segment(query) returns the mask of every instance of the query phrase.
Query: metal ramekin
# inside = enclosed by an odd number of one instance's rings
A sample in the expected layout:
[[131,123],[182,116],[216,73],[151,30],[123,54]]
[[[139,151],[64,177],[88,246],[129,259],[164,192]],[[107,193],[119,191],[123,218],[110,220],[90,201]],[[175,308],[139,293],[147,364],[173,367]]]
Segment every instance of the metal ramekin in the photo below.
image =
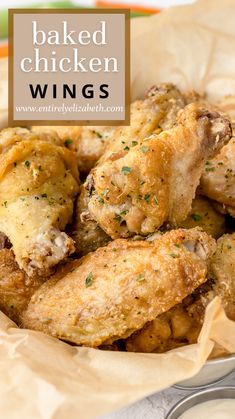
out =
[[225,357],[221,357],[216,359],[214,359],[207,361],[200,371],[193,377],[189,379],[177,383],[174,387],[181,389],[190,390],[204,388],[219,382],[229,375],[231,372],[235,370],[235,354],[232,354]]
[[165,419],[178,419],[180,415],[181,415],[189,409],[194,406],[207,401],[218,399],[226,399],[230,398],[235,399],[235,386],[223,386],[216,388],[212,388],[200,391],[192,394],[182,399],[172,407],[172,408],[168,413]]

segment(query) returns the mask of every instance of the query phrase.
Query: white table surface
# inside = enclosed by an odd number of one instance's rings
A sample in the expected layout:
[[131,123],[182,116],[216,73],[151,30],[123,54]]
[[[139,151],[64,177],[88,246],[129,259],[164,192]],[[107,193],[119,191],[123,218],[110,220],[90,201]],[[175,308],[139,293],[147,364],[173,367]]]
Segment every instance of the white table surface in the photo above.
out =
[[[142,400],[130,406],[124,408],[116,412],[111,413],[98,419],[165,419],[166,415],[172,406],[179,400],[193,392],[191,391],[179,390],[174,388],[170,388],[166,390],[158,393],[157,393]],[[235,370],[227,378],[211,387],[217,387],[227,385],[235,385]]]

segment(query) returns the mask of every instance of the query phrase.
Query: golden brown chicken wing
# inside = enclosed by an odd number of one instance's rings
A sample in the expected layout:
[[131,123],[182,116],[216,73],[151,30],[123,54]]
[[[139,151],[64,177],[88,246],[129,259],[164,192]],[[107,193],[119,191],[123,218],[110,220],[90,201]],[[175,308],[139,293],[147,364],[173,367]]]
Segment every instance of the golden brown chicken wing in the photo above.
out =
[[204,195],[218,202],[221,206],[222,212],[227,212],[231,215],[235,217],[235,138],[233,137],[226,146],[224,146],[218,155],[211,159],[207,160],[201,180],[201,185],[200,192]]
[[202,228],[208,234],[217,239],[225,233],[225,218],[223,215],[216,211],[213,205],[210,200],[205,197],[199,196],[197,195],[192,202],[192,207],[190,213],[184,221],[180,223],[178,227],[185,228],[189,229],[198,226]]
[[124,343],[125,349],[132,352],[154,352],[159,353],[168,351],[188,344],[192,344],[196,343],[203,323],[206,307],[216,294],[212,290],[212,285],[209,280],[207,282],[198,287],[191,295],[186,297],[180,304],[178,304],[165,313],[162,314],[152,321],[147,323],[142,329],[132,334]]
[[215,243],[213,239],[199,229],[190,230],[175,230],[168,233],[151,243],[143,241],[130,241],[122,239],[116,240],[88,255],[66,266],[66,273],[62,271],[44,284],[40,288],[33,296],[23,317],[23,326],[48,333],[59,338],[82,345],[95,347],[104,344],[108,344],[118,339],[127,337],[150,321],[180,302],[196,288],[206,280],[207,271],[210,259],[215,249]]
[[227,234],[223,236],[218,240],[217,245],[217,249],[215,254],[212,260],[212,267],[211,265],[212,275],[215,280],[214,290],[216,294],[221,297],[224,308],[228,317],[235,321],[235,233],[231,234]]
[[45,275],[50,272],[50,268],[74,251],[74,242],[63,230],[72,218],[74,200],[79,188],[78,184],[79,178],[76,163],[75,155],[65,147],[60,145],[60,139],[56,136],[38,136],[25,129],[16,128],[3,130],[0,134],[0,229],[9,239],[12,244],[14,253],[19,266],[31,275],[35,270]]
[[167,221],[173,225],[177,225],[185,219],[190,210],[206,159],[221,148],[231,137],[231,126],[229,120],[215,111],[209,110],[197,104],[190,104],[178,113],[177,124],[173,128],[158,135],[152,135],[130,149],[118,153],[114,153],[105,160],[106,153],[88,177],[85,186],[88,190],[89,196],[88,208],[90,215],[90,219],[94,219],[105,232],[113,238],[130,236],[136,234],[146,235],[153,232]]
[[[113,133],[109,140],[106,150],[100,161],[100,162],[108,158],[115,153],[126,152],[137,144],[147,136],[155,132],[160,132],[164,129],[171,127],[175,123],[177,112],[186,105],[187,100],[173,84],[167,83],[154,86],[146,92],[145,99],[137,101],[131,104],[131,122],[130,126],[117,128]],[[80,196],[77,201],[75,216],[75,222],[73,226],[74,232],[73,237],[76,243],[76,248],[79,254],[85,254],[108,242],[108,235],[103,231],[95,220],[93,220],[88,211],[88,204],[90,200],[91,192],[89,180],[87,180],[86,187],[82,186]],[[102,196],[99,200],[102,202]],[[107,191],[103,191],[104,195]]]
[[92,167],[96,164],[97,160],[101,157],[105,150],[109,141],[113,137],[116,127],[106,126],[51,126],[32,126],[32,131],[36,133],[44,133],[53,131],[57,133],[63,142],[65,146],[76,153],[79,171],[83,174],[88,174]]
[[235,322],[235,233],[222,236],[217,242],[217,246],[216,251],[211,260],[211,266],[208,275],[210,279],[194,291],[192,295],[185,298],[182,303],[177,305],[151,322],[149,322],[140,330],[134,333],[125,342],[126,350],[137,352],[164,352],[186,344],[196,343],[199,334],[201,329],[206,308],[210,301],[216,296],[220,297],[227,316]]
[[9,249],[1,249],[0,252],[0,310],[1,310],[14,321],[18,324],[20,323],[20,319],[23,312],[26,308],[31,297],[36,290],[44,282],[42,277],[34,276],[30,277],[22,270],[20,270],[18,265],[15,260],[13,252]]

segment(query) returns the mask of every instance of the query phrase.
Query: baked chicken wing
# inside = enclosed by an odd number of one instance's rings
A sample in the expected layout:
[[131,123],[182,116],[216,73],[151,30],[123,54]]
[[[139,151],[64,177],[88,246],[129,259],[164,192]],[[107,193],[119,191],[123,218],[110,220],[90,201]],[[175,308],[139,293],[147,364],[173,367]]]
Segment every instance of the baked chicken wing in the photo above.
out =
[[76,153],[79,171],[84,175],[88,174],[91,169],[93,168],[97,161],[102,155],[106,148],[108,143],[112,138],[114,133],[117,128],[109,126],[52,126],[54,127],[46,126],[32,126],[32,131],[36,133],[43,133],[52,131],[56,132],[63,142],[65,146]]
[[40,286],[44,282],[42,277],[34,276],[30,277],[22,270],[20,270],[18,265],[15,260],[12,250],[4,248],[0,250],[0,310],[1,310],[14,321],[19,325],[20,323],[21,316],[27,306],[31,296]]
[[217,247],[216,252],[212,259],[212,264],[211,268],[213,277],[215,281],[214,290],[216,294],[221,297],[224,308],[228,317],[235,321],[235,233],[231,234],[227,234],[221,237],[217,242]]
[[0,231],[4,233],[10,240],[18,265],[30,275],[36,272],[46,275],[50,272],[50,268],[74,251],[74,242],[63,230],[72,218],[74,200],[79,190],[79,179],[75,155],[65,147],[61,145],[58,137],[46,135],[35,135],[25,129],[17,128],[3,130],[0,134]]
[[196,196],[192,203],[192,207],[190,212],[186,219],[180,223],[178,227],[185,228],[189,229],[198,226],[202,228],[208,234],[217,239],[225,233],[225,217],[220,213],[216,211],[213,205],[210,200],[205,197],[201,196]]
[[151,243],[144,241],[133,241],[122,239],[118,239],[103,247],[66,266],[66,272],[62,271],[44,283],[31,299],[27,309],[23,316],[23,326],[44,332],[65,340],[81,345],[96,347],[102,344],[108,344],[118,339],[127,337],[150,321],[180,302],[196,288],[206,280],[207,272],[210,259],[215,250],[215,243],[213,239],[199,229],[190,230],[173,230]]
[[126,150],[124,145],[122,152],[112,154],[104,160],[106,153],[88,177],[85,186],[88,190],[89,196],[88,210],[90,214],[90,219],[94,219],[104,231],[114,239],[118,237],[127,237],[136,234],[146,235],[158,229],[165,221],[173,225],[177,225],[186,218],[191,209],[191,205],[207,158],[221,148],[231,138],[231,126],[229,120],[209,106],[209,110],[199,104],[189,104],[183,110],[179,111],[177,118],[177,124],[172,128],[144,139],[130,149]]
[[[155,132],[159,132],[174,125],[178,111],[185,106],[190,99],[183,96],[177,88],[172,84],[166,83],[154,86],[146,92],[145,99],[136,101],[131,104],[131,122],[130,126],[117,128],[110,137],[105,151],[100,159],[100,163],[116,153],[118,156],[134,147],[146,137]],[[81,188],[81,193],[77,201],[75,213],[75,221],[73,227],[74,232],[73,237],[75,241],[77,251],[81,254],[85,254],[108,242],[108,236],[91,216],[88,209],[88,205],[92,193],[89,180]],[[106,189],[102,192],[105,196]],[[102,202],[102,196],[98,199]]]
[[235,217],[235,138],[233,137],[228,144],[224,146],[218,155],[211,159],[207,160],[201,180],[201,186],[200,190],[202,194],[216,201],[220,204],[222,212],[226,212]]

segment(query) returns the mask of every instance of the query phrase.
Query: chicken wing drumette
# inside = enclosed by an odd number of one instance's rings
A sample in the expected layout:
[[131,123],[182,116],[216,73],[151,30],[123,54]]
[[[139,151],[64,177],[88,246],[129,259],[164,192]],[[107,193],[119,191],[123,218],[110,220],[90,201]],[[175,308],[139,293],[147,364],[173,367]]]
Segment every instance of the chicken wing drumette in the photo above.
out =
[[180,302],[196,288],[206,280],[209,261],[215,249],[215,243],[213,239],[198,229],[190,230],[176,230],[168,233],[151,243],[144,241],[130,241],[123,239],[118,239],[88,255],[66,266],[66,272],[61,271],[52,279],[47,280],[33,296],[23,317],[23,326],[48,333],[59,338],[82,345],[97,347],[102,344],[108,344],[120,338],[125,338],[176,304]]
[[16,128],[3,130],[0,134],[0,231],[6,235],[12,244],[13,251],[19,266],[31,275],[36,271],[45,275],[50,272],[50,268],[74,251],[74,242],[63,230],[71,220],[73,211],[73,203],[79,188],[78,184],[79,180],[75,155],[60,143],[58,136],[46,135],[42,134],[38,136],[25,129]]
[[191,209],[191,205],[207,158],[221,148],[231,138],[231,126],[229,120],[209,106],[209,110],[199,104],[189,104],[183,110],[179,111],[177,118],[177,124],[169,130],[151,136],[141,141],[130,149],[123,148],[119,153],[113,153],[107,157],[106,152],[101,160],[88,177],[85,185],[90,195],[88,206],[90,219],[94,219],[103,230],[114,239],[118,237],[126,237],[136,234],[146,235],[153,232],[167,221],[173,225],[177,225],[186,218]]
[[[174,125],[178,111],[185,106],[190,99],[185,97],[173,84],[161,84],[154,86],[146,92],[145,99],[136,101],[131,104],[131,125],[126,127],[121,127],[116,129],[109,138],[106,149],[101,158],[100,162],[105,160],[114,155],[118,156],[133,148],[145,138],[155,132],[160,132],[164,129],[170,128]],[[88,180],[85,187],[81,186],[81,193],[76,205],[75,220],[73,227],[74,232],[73,237],[76,243],[76,247],[80,254],[86,254],[88,251],[95,250],[98,246],[107,244],[108,237],[95,220],[90,215],[88,209],[88,205],[92,191],[90,189],[90,183]],[[101,196],[100,201],[103,201]]]

